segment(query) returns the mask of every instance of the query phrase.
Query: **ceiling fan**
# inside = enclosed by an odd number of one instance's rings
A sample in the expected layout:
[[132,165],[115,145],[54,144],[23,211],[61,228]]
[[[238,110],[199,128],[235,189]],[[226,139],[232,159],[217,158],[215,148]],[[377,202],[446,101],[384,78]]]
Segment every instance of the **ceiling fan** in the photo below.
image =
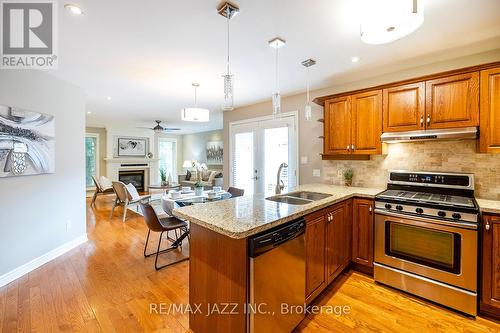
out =
[[162,120],[156,120],[154,121],[158,124],[152,128],[147,128],[152,130],[156,133],[168,132],[173,131],[177,131],[182,129],[178,128],[174,128],[164,127],[160,125],[161,121]]

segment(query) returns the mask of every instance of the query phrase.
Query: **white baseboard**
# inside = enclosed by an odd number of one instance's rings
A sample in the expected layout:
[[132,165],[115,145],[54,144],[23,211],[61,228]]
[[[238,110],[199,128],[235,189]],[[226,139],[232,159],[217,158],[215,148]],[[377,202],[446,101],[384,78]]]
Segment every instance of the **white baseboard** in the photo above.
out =
[[39,257],[34,259],[27,263],[1,276],[0,277],[0,287],[4,286],[28,273],[63,254],[84,243],[88,241],[87,234],[84,234],[58,247]]

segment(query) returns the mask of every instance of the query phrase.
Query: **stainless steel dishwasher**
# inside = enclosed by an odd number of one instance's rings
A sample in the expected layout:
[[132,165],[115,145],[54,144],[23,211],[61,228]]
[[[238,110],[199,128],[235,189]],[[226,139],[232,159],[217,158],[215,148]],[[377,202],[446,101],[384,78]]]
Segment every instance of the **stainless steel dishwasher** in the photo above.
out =
[[249,332],[254,333],[281,332],[291,332],[305,316],[299,308],[305,305],[305,219],[300,219],[256,235],[249,239],[250,273],[248,314],[249,318]]

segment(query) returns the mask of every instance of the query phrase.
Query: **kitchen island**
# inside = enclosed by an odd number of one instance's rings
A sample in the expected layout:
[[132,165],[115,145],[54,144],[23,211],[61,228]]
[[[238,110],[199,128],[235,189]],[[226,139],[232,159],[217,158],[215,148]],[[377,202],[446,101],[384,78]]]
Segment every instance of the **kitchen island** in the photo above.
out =
[[332,196],[303,205],[293,205],[266,200],[263,195],[244,196],[216,202],[179,208],[173,211],[175,216],[190,221],[190,261],[189,284],[190,305],[193,310],[190,314],[190,329],[196,332],[245,332],[247,325],[246,305],[248,301],[249,262],[248,257],[248,238],[256,234],[318,211],[354,197],[372,199],[381,189],[335,186],[320,184],[300,185],[295,191],[307,191],[325,193]]

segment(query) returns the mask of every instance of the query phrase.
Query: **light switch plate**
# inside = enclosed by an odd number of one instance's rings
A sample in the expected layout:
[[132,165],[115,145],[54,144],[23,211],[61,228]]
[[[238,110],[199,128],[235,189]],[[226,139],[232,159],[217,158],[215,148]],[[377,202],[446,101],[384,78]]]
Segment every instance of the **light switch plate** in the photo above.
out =
[[308,157],[306,156],[301,156],[300,160],[301,164],[307,164],[308,162]]
[[313,169],[313,177],[320,177],[321,175],[321,170],[319,169]]

